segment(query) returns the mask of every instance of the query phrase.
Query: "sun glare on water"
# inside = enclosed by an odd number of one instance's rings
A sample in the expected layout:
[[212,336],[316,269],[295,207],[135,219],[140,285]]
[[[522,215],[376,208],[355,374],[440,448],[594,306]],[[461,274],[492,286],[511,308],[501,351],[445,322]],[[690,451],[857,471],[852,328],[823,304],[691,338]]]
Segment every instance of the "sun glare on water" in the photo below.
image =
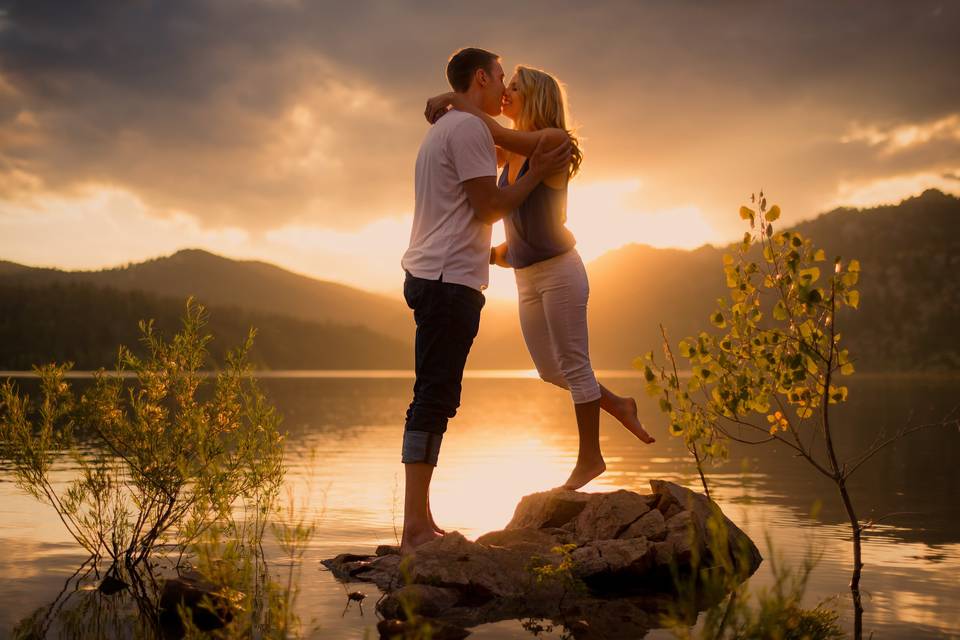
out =
[[509,521],[517,504],[523,496],[555,487],[563,482],[573,465],[573,457],[557,443],[550,443],[538,437],[525,434],[498,433],[494,438],[487,429],[449,439],[450,443],[445,443],[444,464],[435,471],[431,503],[436,516],[468,537],[475,537],[489,531],[502,529]]

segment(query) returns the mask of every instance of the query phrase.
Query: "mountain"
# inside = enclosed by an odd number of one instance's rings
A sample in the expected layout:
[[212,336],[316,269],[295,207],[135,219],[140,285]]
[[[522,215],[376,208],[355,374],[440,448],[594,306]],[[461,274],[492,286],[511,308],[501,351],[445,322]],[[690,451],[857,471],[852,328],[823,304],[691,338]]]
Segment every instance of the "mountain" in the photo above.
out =
[[[183,299],[164,297],[141,291],[124,291],[85,282],[46,282],[22,284],[0,276],[0,370],[28,370],[35,364],[72,361],[76,369],[87,370],[114,366],[121,343],[141,355],[145,352],[138,326],[140,319],[153,319],[157,331],[167,336],[179,329],[185,303]],[[226,349],[241,346],[251,326],[258,330],[249,359],[259,369],[353,369],[376,368],[407,369],[412,368],[412,354],[409,345],[362,327],[312,322],[280,315],[231,307],[208,307],[208,329],[215,339],[207,346],[216,362],[223,362]]]
[[[860,283],[861,303],[858,311],[845,310],[838,318],[840,329],[861,370],[960,370],[960,199],[933,189],[897,204],[865,209],[840,208],[794,226],[795,230],[812,239],[829,257],[858,258],[862,267]],[[726,290],[722,269],[722,254],[733,252],[733,245],[719,248],[708,245],[690,252],[631,245],[607,254],[587,266],[592,288],[589,310],[591,352],[597,368],[628,368],[633,357],[653,349],[658,353],[661,343],[659,324],[663,323],[672,342],[710,327],[707,317]]]
[[362,326],[392,338],[409,341],[410,312],[401,300],[359,290],[339,283],[323,281],[290,272],[274,265],[258,261],[234,260],[196,249],[180,250],[170,256],[115,268],[96,271],[67,271],[33,268],[8,262],[0,262],[0,277],[8,276],[25,285],[60,283],[85,283],[125,291],[142,291],[165,297],[184,299],[191,295],[211,306],[232,306],[265,313],[283,315],[304,321]]
[[[410,311],[401,300],[299,275],[263,262],[233,260],[198,250],[185,250],[168,257],[101,271],[68,272],[0,262],[0,368],[56,358],[98,363],[120,343],[135,343],[137,319],[160,316],[172,329],[189,294],[211,307],[211,329],[225,333],[223,344],[234,344],[250,324],[260,328],[256,357],[271,368],[410,368],[414,327]],[[860,309],[837,318],[860,371],[960,370],[960,199],[931,190],[897,204],[866,209],[837,209],[794,227],[828,253],[861,260]],[[629,368],[636,355],[661,348],[660,323],[665,326],[672,343],[710,326],[707,318],[720,296],[726,295],[721,256],[733,248],[706,246],[690,251],[628,245],[587,264],[591,285],[589,312],[591,351],[595,368]],[[468,365],[472,368],[531,368],[520,334],[515,303],[488,301]]]

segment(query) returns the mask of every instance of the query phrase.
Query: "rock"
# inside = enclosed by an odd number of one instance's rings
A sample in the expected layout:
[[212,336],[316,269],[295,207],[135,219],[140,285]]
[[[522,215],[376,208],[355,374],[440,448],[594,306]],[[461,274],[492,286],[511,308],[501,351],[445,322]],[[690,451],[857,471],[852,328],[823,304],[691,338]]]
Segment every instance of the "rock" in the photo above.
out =
[[399,569],[403,558],[399,555],[385,555],[374,558],[368,562],[365,569],[357,573],[363,580],[375,583],[380,589],[389,591],[396,588],[402,584],[402,573]]
[[591,542],[575,550],[571,555],[574,562],[574,574],[582,578],[587,578],[602,574],[611,574],[619,576],[632,575],[641,575],[653,565],[655,554],[653,545],[643,537],[619,540],[600,540]]
[[[221,628],[233,619],[232,603],[229,593],[223,588],[209,581],[196,571],[182,573],[179,577],[169,579],[164,582],[160,597],[160,621],[166,628],[178,631],[182,634],[183,626],[178,613],[178,606],[181,605],[190,611],[194,625],[203,632]],[[205,600],[211,603],[212,607],[200,606]]]
[[396,545],[377,545],[375,552],[375,556],[396,555],[400,555],[400,547]]
[[683,511],[683,509],[678,503],[674,502],[669,502],[661,513],[666,521],[672,518],[676,515]]
[[[724,570],[707,551],[711,544],[732,550],[734,544],[754,545],[709,499],[670,482],[652,481],[653,494],[643,495],[628,491],[593,494],[557,490],[528,495],[521,500],[507,528],[482,535],[474,543],[455,531],[419,547],[414,553],[401,557],[393,546],[381,545],[374,555],[343,554],[323,562],[340,580],[373,582],[387,594],[378,604],[378,612],[388,619],[378,625],[384,638],[416,633],[416,625],[422,616],[454,626],[441,628],[451,637],[463,637],[467,628],[489,622],[520,618],[552,620],[548,625],[562,625],[576,637],[619,638],[641,637],[648,629],[661,625],[664,612],[675,609],[674,585],[667,567],[673,566],[682,572],[694,569]],[[747,554],[743,578],[759,565],[759,555]],[[729,532],[730,538],[709,538],[719,534],[712,522],[729,523],[718,531]],[[417,611],[414,623],[404,621],[413,606]],[[573,548],[555,552],[558,545],[574,544]],[[536,571],[553,566],[554,571]]]
[[513,517],[505,528],[509,530],[513,529],[530,528],[536,529],[562,527],[576,518],[585,507],[591,496],[587,494],[570,490],[557,489],[533,494],[524,497],[517,506]]
[[470,541],[458,532],[453,532],[427,543],[418,548],[411,558],[408,570],[411,582],[455,587],[463,597],[475,604],[497,597],[521,597],[529,592],[533,576],[527,568],[530,557],[521,552],[499,547],[492,547]]
[[414,622],[395,619],[389,619],[381,620],[377,625],[381,640],[399,640],[409,638],[429,638],[433,640],[461,640],[470,635],[469,631],[458,626],[450,624],[440,620],[423,618],[419,618]]
[[614,539],[636,521],[650,510],[647,499],[636,493],[624,490],[609,493],[593,495],[576,519],[576,534],[579,542]]
[[652,541],[661,541],[665,539],[667,534],[664,515],[657,509],[652,509],[641,517],[627,528],[619,537],[622,538],[630,538],[643,537]]
[[675,549],[673,540],[667,540],[656,542],[654,544],[654,564],[658,567],[668,567],[674,560]]
[[573,537],[569,532],[559,528],[541,529],[521,528],[523,529],[508,529],[488,533],[481,536],[477,539],[477,543],[492,546],[505,548],[525,552],[529,554],[547,553],[554,547],[572,541]]
[[394,591],[385,597],[378,606],[378,610],[385,618],[406,619],[408,610],[419,616],[438,617],[454,606],[460,598],[457,590],[421,584],[410,584]]
[[703,495],[671,482],[660,480],[651,480],[650,485],[652,490],[663,498],[668,496],[693,513],[699,521],[702,533],[715,531],[708,525],[711,519],[723,525],[726,533],[728,550],[743,576],[751,575],[759,566],[762,561],[762,556],[753,541],[723,513],[715,502]]
[[698,561],[703,562],[706,547],[703,535],[705,527],[692,511],[682,511],[666,521],[666,540],[672,544],[672,551],[675,559],[679,564],[688,565],[696,557]]
[[351,554],[341,554],[331,559],[322,560],[321,563],[331,571],[337,579],[346,581],[355,580],[361,580],[374,583],[383,590],[390,590],[399,586],[399,566],[401,562],[401,555],[385,555],[379,556]]
[[338,579],[349,579],[353,577],[355,573],[365,570],[374,556],[345,553],[338,555],[331,559],[323,560],[320,562],[329,569]]
[[129,584],[118,577],[111,573],[106,576],[98,586],[98,590],[105,595],[109,596],[117,593],[129,587]]

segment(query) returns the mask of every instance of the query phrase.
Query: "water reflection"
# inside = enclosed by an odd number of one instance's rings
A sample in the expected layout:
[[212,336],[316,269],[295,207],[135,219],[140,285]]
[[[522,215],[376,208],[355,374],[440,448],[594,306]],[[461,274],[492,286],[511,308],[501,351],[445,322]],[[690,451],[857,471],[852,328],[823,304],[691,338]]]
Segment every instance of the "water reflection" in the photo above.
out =
[[[353,608],[341,618],[344,602],[343,588],[319,568],[319,560],[347,550],[369,552],[378,544],[393,543],[401,522],[402,470],[399,460],[402,419],[413,382],[407,378],[265,379],[264,386],[285,415],[291,483],[310,477],[314,505],[324,501],[326,511],[313,545],[307,550],[299,608],[304,619],[318,618],[327,638],[361,637],[366,629],[375,638],[371,606],[363,617]],[[866,629],[878,631],[885,637],[939,637],[960,627],[956,579],[960,572],[960,474],[960,434],[928,432],[909,437],[862,468],[854,478],[853,495],[865,518],[901,513],[870,532],[865,544]],[[504,526],[521,496],[561,484],[574,463],[577,431],[567,395],[536,379],[467,379],[460,413],[451,423],[434,481],[433,506],[440,525],[472,537]],[[835,593],[845,599],[850,567],[848,534],[843,513],[830,487],[787,452],[770,447],[733,448],[730,463],[712,470],[713,490],[724,511],[759,543],[767,532],[788,561],[800,562],[808,537],[825,553],[807,591],[811,605]],[[51,601],[80,561],[55,515],[19,492],[0,468],[0,574],[0,637],[8,636],[16,623]],[[855,378],[850,387],[850,402],[837,413],[838,449],[851,453],[866,446],[880,428],[893,429],[910,419],[927,421],[945,413],[960,399],[960,382],[955,378]],[[645,397],[639,380],[615,377],[610,386],[617,392],[637,396],[641,419],[654,426],[657,443],[644,446],[606,416],[601,426],[608,471],[585,489],[593,491],[622,488],[646,492],[650,478],[666,478],[696,488],[697,474],[679,442],[665,435],[658,408]],[[473,638],[530,638],[517,621],[479,627]],[[750,584],[769,585],[770,575],[762,566]],[[811,506],[819,497],[824,505],[816,519],[809,517]],[[64,482],[72,471],[61,464],[56,476]],[[363,586],[369,597],[376,600],[376,588]],[[312,465],[308,453],[314,448],[320,455]]]

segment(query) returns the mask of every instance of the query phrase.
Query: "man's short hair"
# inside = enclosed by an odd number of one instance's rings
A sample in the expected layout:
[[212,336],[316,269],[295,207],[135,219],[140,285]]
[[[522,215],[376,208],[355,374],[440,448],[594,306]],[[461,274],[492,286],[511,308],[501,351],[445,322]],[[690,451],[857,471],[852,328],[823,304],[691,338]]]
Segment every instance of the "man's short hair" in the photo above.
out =
[[468,90],[476,70],[482,69],[492,74],[492,64],[499,59],[498,55],[482,49],[469,47],[458,50],[450,57],[446,70],[446,74],[449,84],[455,91],[463,93]]

